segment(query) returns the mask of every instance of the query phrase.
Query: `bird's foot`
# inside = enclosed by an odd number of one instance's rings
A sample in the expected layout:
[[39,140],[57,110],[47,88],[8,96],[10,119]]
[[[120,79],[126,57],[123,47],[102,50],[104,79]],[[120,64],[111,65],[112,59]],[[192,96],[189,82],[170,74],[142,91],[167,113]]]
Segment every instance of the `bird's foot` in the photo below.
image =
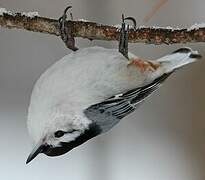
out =
[[[58,23],[59,21],[59,29],[61,38],[64,42],[68,48],[74,51],[78,50],[77,46],[76,48],[75,45],[75,40],[72,34],[72,27],[69,27],[69,23],[65,22],[67,21],[67,12],[71,7],[72,9],[72,6],[68,6],[64,11],[63,15],[59,18]],[[72,13],[71,12],[70,15],[72,21],[73,19]]]
[[129,25],[127,24],[125,24],[125,20],[131,20],[133,23],[133,28],[136,29],[136,20],[132,17],[126,17],[125,19],[123,13],[122,15],[122,23],[120,32],[119,43],[119,51],[122,55],[128,59],[129,59],[128,54],[128,43],[129,29]]

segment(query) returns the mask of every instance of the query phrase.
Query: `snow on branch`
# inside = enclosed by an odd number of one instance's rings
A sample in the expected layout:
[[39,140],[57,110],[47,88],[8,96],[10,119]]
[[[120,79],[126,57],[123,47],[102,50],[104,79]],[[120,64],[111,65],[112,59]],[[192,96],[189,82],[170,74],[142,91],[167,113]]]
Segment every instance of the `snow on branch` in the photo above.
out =
[[[167,27],[140,27],[136,29],[130,29],[129,36],[129,42],[134,43],[138,43],[157,44],[155,45],[164,44],[184,43],[197,42],[205,42],[205,22],[200,24],[196,24],[187,29],[183,29]],[[58,20],[44,17],[40,17],[37,12],[19,13],[13,13],[10,11],[8,11],[4,8],[0,8],[0,26],[7,28],[11,28],[22,29],[37,32],[51,34],[56,36],[60,36],[60,33]],[[81,20],[75,21],[67,21],[66,24],[67,27],[70,28],[70,32],[73,37],[77,37],[86,38],[92,40],[118,40],[120,32],[119,31],[119,26],[114,26],[104,25],[92,22]]]

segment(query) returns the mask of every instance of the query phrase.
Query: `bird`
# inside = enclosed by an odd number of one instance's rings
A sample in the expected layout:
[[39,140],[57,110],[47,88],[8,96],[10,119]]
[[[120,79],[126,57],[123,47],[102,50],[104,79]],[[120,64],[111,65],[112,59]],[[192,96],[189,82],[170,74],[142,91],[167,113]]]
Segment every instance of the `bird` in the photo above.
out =
[[107,132],[115,126],[122,119],[130,114],[134,111],[155,91],[159,88],[168,77],[182,67],[201,58],[199,52],[187,47],[183,47],[156,60],[149,60],[140,58],[130,52],[127,52],[128,43],[126,37],[126,27],[122,28],[119,49],[110,49],[98,46],[83,48],[73,52],[65,56],[50,67],[42,74],[35,84],[32,93],[28,110],[28,117],[27,123],[28,131],[35,145],[32,151],[28,157],[26,163],[31,162],[38,154],[42,153],[48,156],[59,156],[66,153],[84,143],[90,139]]

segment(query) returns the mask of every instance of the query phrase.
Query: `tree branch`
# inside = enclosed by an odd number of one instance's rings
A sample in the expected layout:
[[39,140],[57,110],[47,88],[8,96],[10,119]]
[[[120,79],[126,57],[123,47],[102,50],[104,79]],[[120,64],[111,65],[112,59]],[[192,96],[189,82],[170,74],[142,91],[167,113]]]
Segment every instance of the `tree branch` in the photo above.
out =
[[[205,25],[203,24],[197,26],[193,26],[187,29],[177,29],[166,27],[165,28],[159,27],[151,27],[153,28],[145,27],[141,27],[135,30],[131,29],[129,33],[129,42],[134,43],[138,43],[157,44],[155,45],[164,44],[184,43],[197,42],[205,42]],[[12,13],[4,10],[4,12],[0,11],[0,26],[7,28],[11,28],[22,29],[36,32],[45,33],[57,36],[61,35],[60,34],[58,20],[43,17],[35,16],[29,16],[25,13]],[[120,32],[118,27],[113,26],[103,25],[97,23],[85,21],[79,21],[67,21],[66,26],[70,27],[73,36],[95,40],[108,40],[106,41],[114,40],[118,40]]]

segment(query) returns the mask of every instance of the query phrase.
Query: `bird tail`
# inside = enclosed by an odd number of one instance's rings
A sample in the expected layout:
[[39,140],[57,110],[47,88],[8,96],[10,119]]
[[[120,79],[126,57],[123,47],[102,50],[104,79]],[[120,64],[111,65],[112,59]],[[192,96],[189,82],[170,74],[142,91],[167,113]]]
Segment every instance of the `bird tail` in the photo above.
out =
[[193,62],[194,62],[202,57],[198,52],[199,51],[194,51],[190,48],[187,47],[181,48],[175,51],[171,54],[164,56],[156,60],[164,67],[165,67],[167,73],[174,71],[176,69],[181,68],[181,67]]

